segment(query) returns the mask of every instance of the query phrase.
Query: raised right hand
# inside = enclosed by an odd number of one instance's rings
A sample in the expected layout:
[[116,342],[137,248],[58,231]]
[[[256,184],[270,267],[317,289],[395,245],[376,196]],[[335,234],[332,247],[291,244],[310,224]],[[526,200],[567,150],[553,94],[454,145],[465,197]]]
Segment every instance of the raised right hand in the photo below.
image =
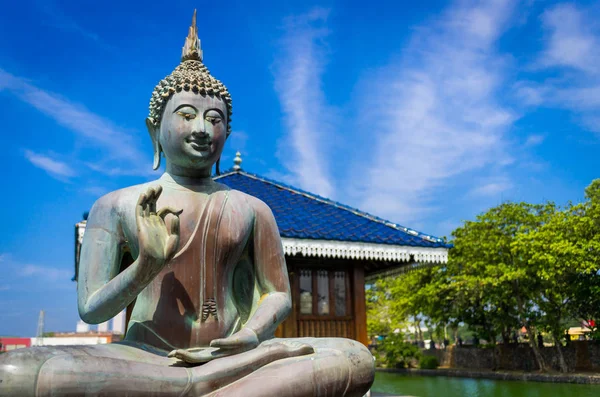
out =
[[[153,276],[165,266],[174,256],[178,247],[180,234],[179,227],[179,216],[184,210],[177,210],[170,207],[165,207],[156,212],[156,203],[158,198],[162,192],[162,186],[148,188],[146,192],[141,194],[136,205],[136,218],[139,252],[139,258],[144,266],[142,270]],[[170,230],[166,230],[165,217],[170,214],[175,216],[170,225]]]

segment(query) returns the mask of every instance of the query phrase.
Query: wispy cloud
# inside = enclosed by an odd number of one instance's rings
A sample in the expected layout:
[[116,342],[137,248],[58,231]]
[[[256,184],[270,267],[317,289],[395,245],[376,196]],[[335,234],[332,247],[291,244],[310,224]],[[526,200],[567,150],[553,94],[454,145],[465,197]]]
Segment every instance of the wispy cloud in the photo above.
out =
[[99,197],[107,193],[108,193],[108,191],[105,187],[97,186],[88,186],[83,189],[84,192],[93,196],[95,196]]
[[[80,104],[75,103],[57,94],[39,88],[23,78],[11,74],[0,68],[0,89],[7,90],[24,102],[29,104],[61,125],[76,134],[83,146],[98,149],[101,159],[96,164],[94,170],[111,174],[112,170],[118,169],[122,170],[120,174],[131,175],[148,175],[151,170],[149,157],[139,151],[130,131],[116,125],[110,121],[90,111]],[[115,163],[121,166],[115,166]]]
[[326,23],[330,11],[322,8],[315,8],[306,14],[286,19],[284,24],[285,34],[282,43],[282,53],[277,56],[279,60],[275,65],[275,84],[281,103],[287,129],[287,134],[280,144],[279,158],[288,171],[291,180],[302,188],[330,198],[334,188],[328,174],[328,163],[324,160],[328,145],[327,137],[332,137],[332,126],[326,124],[322,118],[313,116],[324,113],[327,105],[322,87],[321,79],[326,63],[327,48],[325,41],[329,33]]
[[501,194],[511,189],[514,185],[506,178],[498,178],[498,179],[476,186],[468,193],[468,196],[491,197],[498,198],[500,194]]
[[43,266],[35,264],[23,263],[16,260],[9,253],[2,253],[0,256],[0,265],[5,271],[13,277],[15,276],[23,278],[36,278],[45,282],[52,281],[61,281],[70,282],[72,275],[72,271],[67,269],[48,266]]
[[62,280],[60,281],[69,280],[72,275],[71,271],[59,268],[49,267],[34,265],[25,265],[19,267],[18,274],[23,277],[40,277],[50,281],[55,281]]
[[98,34],[83,26],[77,22],[70,16],[65,13],[54,1],[49,0],[45,0],[41,5],[41,11],[48,17],[43,20],[43,22],[63,31],[76,33],[94,42],[98,45],[107,49],[111,49],[112,47],[102,40]]
[[594,32],[594,18],[587,16],[573,4],[559,4],[545,11],[542,15],[542,22],[547,34],[546,47],[540,58],[540,63],[545,66],[565,66],[570,67],[591,73],[598,73],[600,69],[600,42],[596,32]]
[[45,171],[50,175],[58,179],[63,181],[76,175],[75,171],[69,166],[64,162],[52,158],[48,156],[42,155],[34,152],[30,150],[25,150],[24,156],[35,166]]
[[231,149],[235,152],[239,151],[244,155],[248,149],[247,145],[249,140],[249,135],[245,131],[241,131],[233,131],[228,139],[229,142],[227,143]]
[[[358,181],[360,187],[361,207],[391,219],[400,219],[404,222],[412,222],[422,218],[437,207],[433,198],[443,196],[443,191],[457,178],[474,171],[490,172],[513,161],[507,153],[506,133],[516,119],[516,115],[497,101],[498,94],[506,74],[506,61],[496,48],[497,40],[508,24],[513,8],[512,1],[497,0],[489,2],[459,2],[429,24],[416,28],[414,36],[403,52],[399,60],[367,78],[370,91],[381,93],[368,99],[365,108],[375,109],[363,123],[368,126],[368,130],[383,131],[381,135],[373,137],[375,160],[364,164],[366,171]],[[487,189],[488,194],[503,187],[490,185]],[[373,119],[378,120],[373,126]]]
[[545,136],[540,134],[533,134],[528,136],[525,142],[525,146],[528,147],[535,146],[539,145],[544,142],[545,138]]
[[573,3],[552,5],[542,13],[540,20],[545,34],[543,48],[534,64],[536,71],[552,70],[554,74],[553,78],[537,78],[516,82],[515,87],[516,96],[525,104],[531,106],[543,106],[567,109],[573,112],[584,127],[591,131],[600,132],[600,25],[596,22],[600,16],[596,9],[585,9]]

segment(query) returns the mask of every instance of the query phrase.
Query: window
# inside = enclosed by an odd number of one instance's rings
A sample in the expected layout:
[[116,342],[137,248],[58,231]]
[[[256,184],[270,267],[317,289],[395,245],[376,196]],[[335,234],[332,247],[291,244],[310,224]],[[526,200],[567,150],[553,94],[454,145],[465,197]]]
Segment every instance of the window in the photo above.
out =
[[300,314],[312,314],[313,310],[312,283],[312,270],[300,270]]
[[349,279],[347,271],[334,271],[319,269],[301,269],[299,272],[299,311],[300,315],[306,315],[329,316],[342,317],[350,315],[349,310]]
[[334,274],[334,286],[335,308],[335,316],[343,316],[347,315],[346,310],[346,293],[347,295],[346,286],[346,272],[342,271],[335,271]]
[[324,270],[318,270],[317,273],[318,299],[317,307],[319,315],[329,315],[329,279],[328,272]]

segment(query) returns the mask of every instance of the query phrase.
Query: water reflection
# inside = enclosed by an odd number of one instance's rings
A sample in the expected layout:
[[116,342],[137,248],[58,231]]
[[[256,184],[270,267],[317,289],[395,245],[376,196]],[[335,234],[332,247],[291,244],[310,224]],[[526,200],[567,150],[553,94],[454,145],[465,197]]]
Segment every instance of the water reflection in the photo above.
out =
[[600,396],[600,385],[559,384],[532,382],[473,379],[461,378],[433,377],[410,376],[390,373],[377,373],[375,382],[372,391],[404,396],[427,397],[596,397]]

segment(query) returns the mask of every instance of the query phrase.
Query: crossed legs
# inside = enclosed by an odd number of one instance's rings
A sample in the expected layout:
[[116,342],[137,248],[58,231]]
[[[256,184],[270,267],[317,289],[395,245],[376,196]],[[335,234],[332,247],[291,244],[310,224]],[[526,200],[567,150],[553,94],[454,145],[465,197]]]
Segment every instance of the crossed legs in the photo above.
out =
[[372,359],[366,348],[356,342],[344,339],[326,339],[304,338],[300,339],[275,339],[264,342],[255,349],[247,352],[214,360],[201,366],[191,367],[177,366],[177,360],[141,348],[120,344],[62,347],[39,347],[19,350],[0,355],[0,396],[117,396],[121,395],[134,396],[258,396],[269,395],[292,396],[325,396],[364,395],[372,383],[374,370]]

